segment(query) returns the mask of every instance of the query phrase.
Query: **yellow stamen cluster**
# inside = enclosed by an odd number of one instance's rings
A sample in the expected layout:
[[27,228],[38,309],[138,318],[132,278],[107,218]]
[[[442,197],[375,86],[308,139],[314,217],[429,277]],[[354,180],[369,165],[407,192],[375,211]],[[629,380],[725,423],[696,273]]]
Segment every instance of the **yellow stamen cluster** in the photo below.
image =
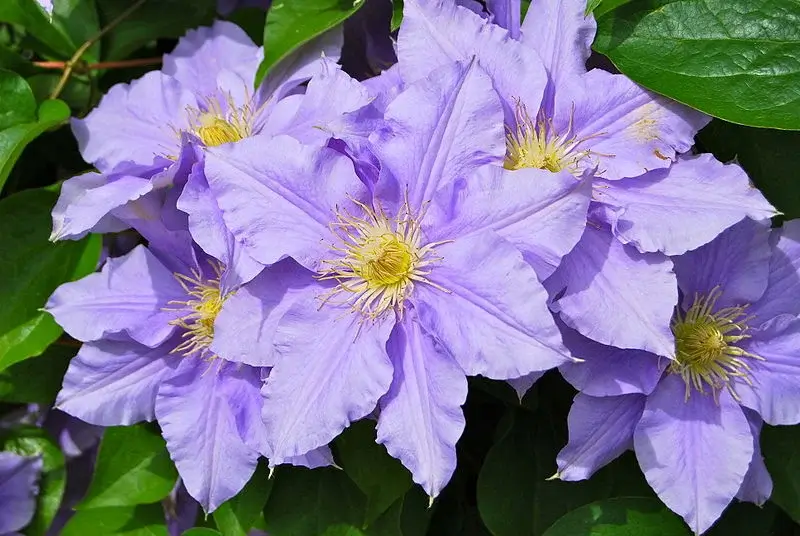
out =
[[572,114],[566,132],[560,133],[556,132],[552,120],[544,117],[540,114],[536,120],[532,119],[523,103],[518,101],[515,114],[516,128],[507,127],[505,168],[511,170],[526,168],[542,169],[557,172],[565,170],[575,175],[581,174],[580,163],[593,153],[588,150],[577,150],[581,143],[600,134],[578,139],[573,135]]
[[196,135],[206,147],[214,147],[225,144],[239,141],[252,135],[253,131],[253,125],[257,112],[250,103],[237,107],[231,96],[227,95],[224,104],[217,98],[209,98],[206,102],[205,110],[200,110],[196,108],[188,108],[187,112],[189,119],[190,131]]
[[180,274],[174,274],[176,279],[187,294],[187,300],[176,300],[169,302],[170,310],[177,310],[187,312],[184,316],[170,322],[186,330],[182,335],[183,341],[171,353],[181,353],[185,356],[216,357],[209,349],[213,340],[215,320],[220,311],[227,296],[222,294],[220,286],[220,279],[222,271],[222,266],[216,263],[212,264],[216,277],[207,280],[198,270],[193,270],[191,276]]
[[322,280],[334,280],[339,284],[322,297],[322,305],[329,303],[347,306],[367,319],[374,320],[393,310],[402,317],[405,299],[412,293],[415,283],[425,283],[439,289],[445,290],[427,279],[431,265],[442,259],[435,255],[434,248],[444,242],[430,243],[423,246],[419,218],[413,218],[406,200],[396,219],[391,219],[379,208],[375,210],[363,203],[353,200],[363,215],[358,217],[345,210],[336,210],[337,221],[329,225],[339,242],[331,247],[338,257],[323,261],[324,267],[318,278]]
[[676,342],[676,359],[670,366],[669,371],[682,377],[686,385],[686,398],[689,398],[692,388],[704,395],[706,386],[710,388],[715,397],[721,389],[726,388],[735,399],[739,399],[732,382],[737,378],[751,386],[749,375],[750,369],[746,359],[764,360],[760,356],[747,352],[736,345],[750,336],[746,334],[748,328],[747,323],[753,319],[745,314],[746,306],[727,307],[715,311],[715,305],[722,292],[717,287],[706,296],[696,295],[694,302],[685,314],[677,313],[672,325],[672,329]]

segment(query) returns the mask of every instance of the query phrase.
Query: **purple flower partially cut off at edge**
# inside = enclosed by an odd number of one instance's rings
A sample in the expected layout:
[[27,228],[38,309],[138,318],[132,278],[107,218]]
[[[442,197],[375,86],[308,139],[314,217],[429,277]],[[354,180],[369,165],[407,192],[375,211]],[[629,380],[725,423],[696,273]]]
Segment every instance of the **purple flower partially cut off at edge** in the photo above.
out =
[[32,519],[35,511],[38,488],[37,484],[42,466],[42,460],[37,457],[25,457],[9,452],[0,452],[0,506],[0,534],[12,533],[22,530]]
[[728,229],[707,245],[673,259],[677,280],[684,297],[672,321],[676,352],[674,361],[649,353],[601,345],[564,328],[565,341],[574,355],[587,361],[582,365],[564,365],[562,375],[580,390],[569,415],[570,442],[558,455],[558,477],[567,480],[582,480],[632,446],[648,482],[668,507],[682,516],[696,534],[704,533],[718,518],[734,497],[763,505],[771,493],[772,485],[757,444],[762,423],[785,425],[800,423],[800,358],[795,354],[800,341],[800,310],[794,297],[800,286],[800,221],[788,222],[782,229],[770,230],[767,224],[746,220]]
[[[214,355],[208,348],[213,337],[213,323],[226,291],[221,285],[223,271],[216,260],[200,255],[196,267],[175,274],[155,255],[143,246],[138,246],[123,257],[109,260],[101,272],[59,287],[48,302],[47,309],[70,335],[85,342],[68,369],[55,406],[89,423],[105,426],[127,425],[156,419],[161,427],[168,449],[189,492],[208,513],[239,492],[253,474],[260,454],[265,450],[265,430],[260,418],[263,401],[259,394],[262,372],[259,368],[228,362]],[[298,456],[287,462],[319,467],[320,460]]]

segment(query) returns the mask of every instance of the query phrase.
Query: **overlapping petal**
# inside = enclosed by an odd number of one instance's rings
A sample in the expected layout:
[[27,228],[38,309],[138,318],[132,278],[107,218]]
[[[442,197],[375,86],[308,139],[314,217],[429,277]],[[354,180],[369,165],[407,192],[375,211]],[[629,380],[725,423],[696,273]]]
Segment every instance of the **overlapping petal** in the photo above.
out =
[[430,200],[438,189],[464,176],[481,164],[500,162],[505,152],[505,145],[501,104],[488,78],[475,63],[451,63],[412,85],[391,102],[386,111],[387,126],[373,140],[374,150],[382,165],[382,177],[377,186],[381,202],[393,201],[398,204],[406,194],[411,209],[419,210],[423,203]]
[[[596,30],[596,24],[592,15],[586,15],[586,2],[582,0],[532,0],[521,28],[521,39],[524,44],[534,49],[542,60],[554,87],[559,87],[565,78],[580,76],[586,72],[586,61],[589,57]],[[517,1],[517,17],[519,17],[519,6]]]
[[71,336],[82,341],[98,340],[105,335],[126,332],[136,341],[149,346],[155,346],[166,340],[176,327],[169,323],[180,316],[179,312],[169,308],[169,301],[185,298],[185,292],[170,271],[144,246],[139,246],[123,257],[109,259],[100,273],[92,274],[78,281],[63,284],[52,294],[45,308]]
[[759,327],[748,332],[751,338],[745,340],[739,345],[745,350],[760,357],[762,359],[746,359],[750,370],[748,376],[752,382],[752,386],[740,381],[735,384],[736,391],[741,399],[743,405],[757,412],[767,424],[778,425],[800,424],[800,352],[800,318],[789,315],[781,315],[766,322]]
[[415,482],[419,484],[430,497],[436,497],[451,478],[456,466],[456,444],[464,429],[465,421],[461,406],[467,399],[467,383],[465,375],[451,354],[418,324],[414,310],[407,313],[403,322],[397,324],[392,332],[386,346],[394,371],[391,388],[380,400],[380,414],[377,427],[377,442],[386,446],[389,454],[401,460],[411,473]]
[[[207,361],[200,359],[187,358],[182,360],[174,375],[163,382],[158,391],[155,407],[156,415],[171,456],[189,493],[198,501],[206,512],[211,512],[242,489],[254,472],[258,461],[258,452],[246,444],[241,437],[237,420],[246,409],[236,406],[237,402],[247,398],[241,391],[251,388],[245,379],[237,376],[234,370],[227,368],[222,361]],[[258,408],[246,408],[257,417]]]
[[518,39],[520,35],[521,4],[519,0],[487,0],[486,3],[488,10],[493,16],[493,22],[509,31],[512,38]]
[[247,255],[263,265],[269,265],[289,255],[310,270],[318,269],[321,260],[328,255],[329,246],[322,241],[331,234],[327,226],[336,219],[334,209],[350,209],[351,213],[357,213],[348,198],[366,199],[366,187],[358,178],[349,159],[331,149],[304,145],[288,136],[269,138],[258,136],[209,150],[206,159],[205,174],[222,214],[225,224]]
[[750,425],[753,436],[753,442],[754,454],[744,480],[736,498],[740,500],[754,503],[761,507],[770,498],[773,488],[772,480],[766,467],[760,446],[760,435],[763,422],[761,418],[753,412],[745,410],[745,414]]
[[634,430],[640,419],[645,406],[646,397],[638,394],[604,397],[594,397],[579,393],[573,402],[568,416],[569,442],[557,455],[558,470],[557,475],[560,479],[570,481],[587,479],[599,469],[615,459],[632,446]]
[[769,265],[769,277],[766,290],[760,298],[752,306],[749,311],[755,318],[750,325],[757,325],[782,314],[800,315],[800,302],[796,299],[798,288],[800,288],[800,220],[793,220],[784,223],[783,227],[772,232],[771,240],[774,244],[772,255]]
[[554,321],[546,305],[546,293],[533,270],[514,247],[491,231],[461,238],[436,249],[443,259],[428,277],[442,289],[423,284],[416,285],[414,301],[420,322],[427,332],[439,339],[468,375],[481,375],[496,379],[516,378],[535,371],[543,371],[565,363],[569,358]]
[[152,71],[128,84],[122,84],[112,87],[93,111],[85,119],[72,119],[73,133],[77,139],[83,158],[92,163],[102,172],[109,173],[121,162],[130,161],[143,165],[151,164],[158,155],[164,156],[177,155],[180,147],[180,137],[175,133],[188,127],[188,119],[185,114],[186,108],[198,106],[194,95],[182,87],[178,81],[158,71]]
[[156,395],[161,384],[172,376],[180,358],[168,354],[175,345],[167,344],[151,349],[129,340],[118,341],[104,340],[84,344],[76,356],[71,361],[56,401],[56,407],[69,414],[89,423],[104,426],[130,425],[142,421],[154,420]]
[[604,397],[631,394],[650,394],[655,388],[668,361],[651,353],[640,350],[622,349],[601,344],[585,337],[576,331],[561,324],[561,330],[565,345],[574,357],[582,360],[582,363],[568,363],[561,366],[559,370],[566,380],[582,393],[597,397]]
[[578,146],[580,150],[588,150],[593,153],[587,161],[598,166],[598,176],[615,181],[627,177],[637,177],[651,170],[669,167],[676,156],[689,150],[694,143],[694,135],[711,120],[709,116],[656,96],[637,85],[625,76],[595,69],[578,78],[570,78],[557,88],[554,121],[558,132],[569,132],[578,140],[585,140]]
[[648,482],[664,503],[672,510],[682,516],[693,531],[698,534],[703,533],[715,522],[740,489],[754,454],[752,431],[742,409],[726,390],[720,391],[718,399],[695,392],[686,400],[684,381],[678,375],[669,375],[662,380],[655,392],[648,398],[642,417],[634,433],[634,444],[637,458]]
[[614,234],[624,243],[630,243],[643,252],[660,251],[669,255],[679,255],[708,243],[727,228],[748,217],[754,220],[767,220],[777,214],[776,210],[752,184],[742,168],[735,164],[723,164],[708,154],[689,157],[682,157],[668,169],[652,171],[642,176],[618,181],[599,182],[595,187],[595,199],[608,207],[607,212]]
[[492,230],[516,246],[523,253],[524,259],[533,266],[541,281],[549,277],[564,257],[577,243],[584,231],[591,193],[591,185],[589,180],[577,181],[571,174],[564,172],[554,174],[548,171],[535,169],[506,170],[498,166],[482,166],[467,178],[458,181],[450,188],[446,187],[437,192],[425,222],[426,233],[434,241]]
[[244,363],[255,366],[267,367],[275,365],[274,335],[281,318],[298,299],[309,299],[308,293],[304,290],[314,283],[313,273],[299,266],[291,259],[286,259],[267,268],[251,282],[238,290],[226,300],[215,322],[214,339],[211,346],[212,351],[230,361]]
[[221,262],[228,269],[223,273],[222,288],[232,289],[252,279],[263,269],[262,265],[250,258],[226,227],[220,209],[204,175],[202,163],[198,163],[193,169],[176,203],[178,209],[188,214],[188,228],[194,241],[208,254]]
[[180,40],[172,52],[164,56],[162,72],[175,78],[185,87],[206,98],[215,97],[219,89],[218,78],[222,72],[229,71],[239,76],[248,87],[252,87],[258,67],[263,57],[263,49],[257,47],[245,32],[238,26],[230,22],[217,20],[211,27],[202,27],[188,31]]
[[39,488],[36,484],[43,464],[41,458],[20,456],[10,452],[0,452],[0,503],[2,507],[0,511],[0,534],[10,534],[22,529],[30,523],[36,510],[36,495]]
[[398,59],[402,76],[409,83],[422,79],[434,70],[457,61],[470,61],[474,57],[490,77],[495,88],[503,100],[507,118],[512,119],[516,100],[524,101],[530,109],[538,109],[547,81],[547,73],[537,54],[531,54],[530,49],[516,40],[504,29],[448,0],[408,0],[404,5],[404,21],[398,37]]
[[563,260],[560,266],[545,283],[551,296],[557,298],[553,306],[565,323],[585,336],[606,345],[620,348],[639,349],[669,357],[674,357],[674,344],[670,323],[677,298],[677,286],[672,263],[667,257],[659,254],[644,254],[617,241],[608,229],[588,224],[579,244]]
[[262,414],[267,430],[267,455],[271,465],[278,465],[290,458],[327,444],[352,422],[364,417],[374,410],[379,400],[389,389],[392,379],[392,365],[386,352],[386,345],[393,323],[385,319],[367,323],[358,315],[345,308],[330,306],[319,308],[314,297],[326,291],[326,286],[309,287],[307,298],[297,300],[280,321],[275,336],[275,348],[279,356],[262,390],[265,400]]

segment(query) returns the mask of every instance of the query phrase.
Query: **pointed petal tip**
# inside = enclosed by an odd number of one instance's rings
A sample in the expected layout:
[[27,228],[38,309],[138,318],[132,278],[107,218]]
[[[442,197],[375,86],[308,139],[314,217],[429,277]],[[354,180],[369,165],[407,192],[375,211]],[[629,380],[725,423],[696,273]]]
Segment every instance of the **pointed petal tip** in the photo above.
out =
[[545,481],[548,481],[561,480],[561,473],[557,471],[555,474],[550,477],[546,478]]
[[435,496],[430,495],[429,497],[428,508],[429,509],[432,507],[435,499]]

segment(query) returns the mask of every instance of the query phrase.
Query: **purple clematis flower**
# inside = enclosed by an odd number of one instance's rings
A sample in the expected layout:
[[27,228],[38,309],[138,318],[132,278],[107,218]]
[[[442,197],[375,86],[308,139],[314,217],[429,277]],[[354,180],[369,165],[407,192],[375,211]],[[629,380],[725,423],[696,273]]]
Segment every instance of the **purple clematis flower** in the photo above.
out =
[[25,457],[9,452],[0,452],[0,506],[0,534],[7,535],[15,534],[30,523],[35,512],[38,489],[37,483],[42,465],[41,459],[37,457]]
[[721,164],[709,155],[681,157],[692,146],[695,133],[708,122],[709,117],[643,90],[626,77],[596,69],[587,72],[586,63],[597,26],[591,16],[586,17],[584,0],[540,0],[532,2],[522,26],[518,25],[519,2],[501,1],[487,3],[500,27],[442,0],[409,0],[399,41],[399,72],[406,81],[419,77],[439,62],[474,54],[490,75],[506,106],[507,151],[504,164],[508,178],[526,167],[592,175],[593,203],[589,210],[589,227],[563,236],[560,247],[546,263],[533,263],[541,279],[545,280],[563,320],[583,334],[605,344],[646,350],[666,356],[674,356],[669,325],[677,287],[668,255],[678,255],[701,246],[743,218],[767,219],[777,214],[738,166]]
[[[433,499],[450,479],[456,464],[455,445],[463,430],[467,374],[507,379],[550,368],[570,361],[547,307],[544,289],[514,243],[546,254],[562,219],[550,207],[577,212],[581,228],[588,198],[586,189],[566,172],[547,182],[537,181],[533,170],[516,182],[497,180],[504,152],[501,104],[486,74],[474,62],[449,64],[407,88],[387,106],[385,122],[370,140],[381,165],[380,178],[374,186],[358,179],[350,161],[331,149],[304,145],[284,135],[264,145],[257,138],[207,151],[206,174],[227,226],[251,258],[270,267],[226,302],[217,320],[217,335],[211,348],[233,360],[272,368],[262,391],[265,398],[263,417],[268,431],[267,455],[272,465],[329,442],[347,426],[379,409],[377,439],[410,470],[414,479]],[[302,267],[287,265],[289,256]]]
[[555,300],[553,307],[567,324],[589,338],[610,346],[645,350],[667,357],[675,357],[670,326],[677,290],[677,284],[670,255],[679,255],[704,245],[727,228],[747,217],[756,220],[767,220],[778,213],[757,189],[753,188],[745,172],[736,164],[721,164],[709,154],[694,156],[681,156],[669,169],[657,170],[639,177],[614,181],[595,180],[593,198],[588,225],[580,240],[545,284]]
[[[109,259],[100,272],[57,288],[45,307],[71,336],[85,343],[70,364],[56,402],[58,408],[89,423],[104,426],[128,425],[157,418],[171,455],[190,494],[209,512],[239,492],[255,471],[259,454],[265,452],[266,431],[259,417],[263,403],[259,391],[264,370],[227,361],[214,354],[209,348],[214,337],[214,321],[223,303],[235,289],[225,286],[224,267],[215,259],[199,253],[191,266],[140,245],[123,257]],[[330,454],[322,444],[318,455],[296,457],[285,461],[311,466],[330,463]]]
[[800,358],[795,350],[800,344],[800,307],[795,299],[800,286],[800,221],[794,220],[771,232],[767,224],[746,220],[731,227],[705,246],[672,259],[682,296],[670,325],[675,339],[675,360],[669,360],[647,352],[605,346],[564,327],[564,341],[573,354],[586,360],[581,366],[564,365],[561,374],[579,390],[569,415],[569,443],[558,455],[558,477],[565,480],[583,480],[632,446],[648,482],[668,507],[683,517],[696,534],[708,530],[733,498],[762,504],[771,496],[772,484],[759,450],[759,433],[763,422],[773,425],[800,424]]
[[206,148],[229,143],[275,128],[274,123],[286,120],[277,109],[284,98],[293,93],[323,66],[322,56],[337,59],[341,48],[340,32],[329,32],[308,44],[273,69],[257,90],[253,90],[255,77],[264,52],[237,25],[218,20],[213,26],[190,31],[181,39],[173,52],[164,56],[162,70],[150,72],[133,82],[113,87],[86,119],[74,119],[72,124],[83,158],[94,165],[101,173],[89,173],[71,179],[64,184],[61,197],[53,213],[53,240],[79,237],[89,231],[104,232],[128,228],[132,222],[121,223],[116,211],[139,212],[134,205],[152,192],[185,182],[187,174]]
[[[687,151],[693,145],[693,135],[710,120],[704,115],[650,93],[636,85],[626,77],[599,70],[586,71],[585,62],[588,57],[596,26],[592,17],[584,17],[584,0],[542,0],[532,3],[522,27],[519,41],[502,27],[446,0],[411,0],[405,3],[404,20],[399,32],[398,51],[400,72],[407,83],[425,76],[439,65],[475,58],[489,74],[504,103],[507,138],[505,167],[510,170],[534,168],[556,171],[567,170],[579,176],[585,170],[596,170],[597,176],[611,180],[638,176],[647,171],[668,167],[677,154]],[[504,11],[510,19],[515,6],[510,5]]]

